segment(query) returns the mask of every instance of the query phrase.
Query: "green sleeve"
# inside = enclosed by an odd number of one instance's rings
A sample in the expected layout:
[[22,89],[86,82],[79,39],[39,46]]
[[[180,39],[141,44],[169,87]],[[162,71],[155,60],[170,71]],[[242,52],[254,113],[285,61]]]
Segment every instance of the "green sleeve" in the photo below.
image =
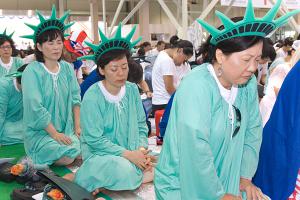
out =
[[41,88],[42,80],[43,78],[38,75],[34,70],[35,64],[33,63],[26,68],[22,75],[22,86],[23,102],[23,106],[24,110],[23,117],[24,123],[31,129],[36,130],[40,130],[44,129],[48,126],[51,121],[51,115],[44,106],[43,103],[42,92]]
[[21,67],[24,63],[24,62],[21,58],[17,57],[14,57],[14,68],[16,69],[13,70],[13,72],[18,70],[17,69]]
[[6,117],[8,102],[9,104],[9,91],[7,90],[8,86],[7,82],[2,80],[4,80],[3,77],[0,81],[0,139],[3,133],[3,128]]
[[139,136],[139,146],[147,148],[148,146],[148,128],[146,122],[146,115],[143,106],[141,98],[139,93],[138,90],[137,86],[135,84],[134,92],[135,90],[134,94],[136,98],[136,104],[135,104],[137,107],[137,118],[138,122]]
[[175,127],[168,127],[168,131],[167,134],[177,134],[178,152],[180,160],[179,164],[180,183],[181,199],[203,199],[207,200],[214,199],[220,199],[225,194],[223,186],[217,174],[214,164],[214,157],[210,146],[213,141],[209,141],[210,128],[215,125],[210,122],[213,114],[213,107],[217,106],[212,104],[212,91],[208,88],[210,87],[202,82],[187,81],[183,83],[182,88],[177,91],[172,108],[170,116],[171,124]]
[[104,136],[104,117],[112,113],[105,113],[101,112],[100,105],[98,105],[105,102],[99,102],[97,95],[94,90],[89,90],[85,95],[82,103],[81,110],[81,116],[82,136],[82,142],[86,144],[91,152],[91,153],[99,155],[112,155],[121,156],[125,148],[122,147],[112,142]]
[[80,90],[79,84],[76,77],[72,66],[69,64],[65,62],[63,62],[67,65],[70,77],[70,83],[72,98],[72,106],[74,107],[76,105],[80,106],[81,103]]
[[256,171],[259,157],[259,152],[261,144],[262,138],[262,122],[259,107],[257,88],[257,84],[254,76],[249,82],[248,97],[248,110],[251,110],[251,114],[247,117],[249,117],[248,126],[246,130],[245,136],[245,140],[244,144],[242,161],[241,166],[241,177],[249,179],[252,179]]

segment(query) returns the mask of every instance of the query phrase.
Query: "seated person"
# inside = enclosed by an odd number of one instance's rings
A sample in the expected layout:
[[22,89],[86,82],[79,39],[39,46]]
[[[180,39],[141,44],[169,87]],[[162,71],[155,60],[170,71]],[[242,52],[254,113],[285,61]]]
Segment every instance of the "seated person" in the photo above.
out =
[[[65,25],[61,19],[57,19],[55,13],[55,7],[52,7],[52,14],[50,19],[45,20],[39,12],[40,23],[35,30],[33,35],[27,36],[27,38],[33,38],[35,45],[35,56],[37,61],[30,63],[22,75],[22,87],[24,111],[25,134],[24,141],[26,154],[32,159],[35,164],[44,164],[49,165],[53,164],[60,165],[70,165],[80,154],[80,144],[79,140],[80,132],[80,95],[79,86],[75,76],[73,68],[66,62],[61,60],[62,52],[63,48],[64,32],[70,25]],[[66,18],[68,14],[65,14],[62,19]],[[32,24],[28,26],[34,27]]]
[[23,123],[23,105],[21,89],[21,75],[25,68],[26,68],[27,64],[25,64],[18,69],[16,73],[13,73],[4,78],[3,76],[0,80],[0,145],[9,145],[19,143],[23,143],[24,134]]
[[[121,38],[118,34],[121,30],[121,26],[119,26],[115,37],[111,39],[106,38],[103,34],[100,34],[102,42],[99,46],[93,45],[95,55],[82,57],[85,59],[94,59],[97,64],[97,72],[106,78],[92,85],[86,93],[83,99],[81,113],[90,113],[81,119],[82,127],[82,136],[81,140],[83,163],[75,175],[75,182],[95,194],[102,188],[110,190],[132,190],[137,188],[144,182],[153,180],[153,173],[148,180],[145,179],[146,175],[152,174],[152,157],[148,155],[147,146],[148,147],[146,118],[139,92],[136,85],[127,81],[128,73],[129,69],[128,65],[129,53],[134,44],[130,43],[130,36],[126,38]],[[121,42],[125,42],[122,46],[118,46]],[[134,28],[129,35],[133,34]]]

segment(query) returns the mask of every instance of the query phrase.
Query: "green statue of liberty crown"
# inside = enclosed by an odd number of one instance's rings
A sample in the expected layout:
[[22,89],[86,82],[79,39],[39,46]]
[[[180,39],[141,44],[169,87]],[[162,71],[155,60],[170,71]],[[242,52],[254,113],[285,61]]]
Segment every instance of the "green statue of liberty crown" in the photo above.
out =
[[248,0],[247,6],[243,20],[236,22],[234,22],[222,13],[218,11],[214,12],[222,22],[224,26],[224,30],[219,30],[205,22],[203,20],[197,19],[198,23],[202,25],[211,35],[212,37],[210,41],[211,44],[215,45],[224,40],[237,37],[244,36],[259,36],[266,37],[270,33],[282,25],[286,23],[290,17],[300,12],[300,10],[294,10],[286,14],[275,20],[274,19],[280,6],[282,0],[277,0],[276,4],[267,13],[263,18],[255,18],[254,10],[253,7],[252,0]]
[[130,51],[137,43],[141,41],[142,38],[140,37],[136,40],[132,42],[131,41],[136,29],[135,25],[128,35],[124,38],[122,38],[121,33],[121,24],[120,22],[116,31],[115,35],[111,38],[107,38],[103,32],[102,32],[99,27],[99,33],[101,41],[98,45],[93,44],[88,42],[84,42],[94,51],[94,54],[92,55],[83,56],[79,58],[80,60],[84,59],[89,60],[94,60],[97,64],[97,62],[101,57],[104,54],[109,51],[116,49],[124,49]]
[[11,39],[14,33],[13,31],[11,34],[7,35],[6,31],[6,27],[3,33],[0,33],[0,38],[10,38]]
[[40,22],[37,26],[25,23],[27,26],[31,28],[34,32],[34,34],[32,35],[28,35],[22,36],[23,38],[32,39],[36,45],[36,39],[37,39],[39,35],[48,30],[55,29],[59,30],[65,35],[63,36],[68,36],[68,34],[64,34],[65,30],[71,27],[74,23],[75,22],[73,22],[69,24],[64,24],[64,22],[69,15],[70,11],[65,12],[63,16],[60,19],[56,18],[56,9],[54,5],[52,7],[52,11],[51,16],[49,19],[45,19],[39,11],[37,9],[36,14],[38,15]]

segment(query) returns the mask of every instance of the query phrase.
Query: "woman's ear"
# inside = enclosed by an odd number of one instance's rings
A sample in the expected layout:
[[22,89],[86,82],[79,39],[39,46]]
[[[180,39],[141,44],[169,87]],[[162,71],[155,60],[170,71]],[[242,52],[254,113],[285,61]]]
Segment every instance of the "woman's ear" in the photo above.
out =
[[38,50],[41,52],[42,52],[42,45],[38,43],[36,45]]
[[219,49],[216,49],[216,61],[218,64],[222,64],[223,60],[224,60],[224,56],[225,56],[223,52]]
[[105,74],[104,69],[103,69],[100,67],[98,67],[99,73],[104,76],[105,76]]
[[182,53],[183,53],[183,48],[178,48],[177,51],[179,54]]

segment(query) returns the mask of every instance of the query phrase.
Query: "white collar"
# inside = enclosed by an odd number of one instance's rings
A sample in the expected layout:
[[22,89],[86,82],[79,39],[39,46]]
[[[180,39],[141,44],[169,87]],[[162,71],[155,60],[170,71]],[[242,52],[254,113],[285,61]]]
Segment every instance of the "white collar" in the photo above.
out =
[[107,91],[107,90],[104,86],[102,81],[101,80],[98,84],[98,85],[104,96],[107,101],[111,103],[116,103],[118,104],[122,99],[125,95],[126,91],[125,85],[121,87],[121,88],[118,94],[117,95],[113,95]]
[[238,91],[238,87],[235,85],[232,86],[230,90],[225,88],[220,82],[215,73],[215,71],[212,65],[211,64],[207,66],[207,67],[210,73],[214,78],[217,84],[221,95],[228,104],[233,105],[235,101]]
[[11,56],[10,59],[9,63],[5,64],[5,62],[4,64],[1,58],[0,59],[0,65],[7,69],[7,70],[11,70],[10,69],[13,63],[13,59]]
[[57,62],[59,68],[57,72],[54,73],[54,72],[49,71],[49,70],[45,65],[43,62],[39,62],[48,73],[52,75],[58,75],[60,71],[61,67],[59,62]]
[[15,77],[13,80],[13,81],[15,89],[19,92],[21,92],[17,86],[17,81]]

